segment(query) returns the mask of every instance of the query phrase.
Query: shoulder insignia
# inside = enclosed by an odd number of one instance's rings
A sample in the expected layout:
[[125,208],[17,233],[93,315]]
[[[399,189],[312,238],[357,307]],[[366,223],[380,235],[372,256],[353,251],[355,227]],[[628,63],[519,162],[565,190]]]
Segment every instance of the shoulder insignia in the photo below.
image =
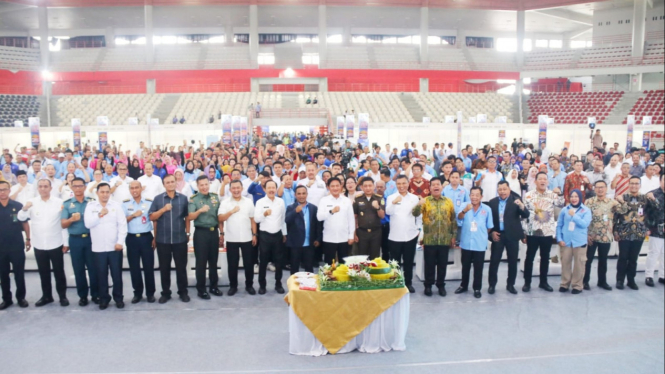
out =
[[152,202],[153,200],[154,199],[146,198],[144,199],[147,201]]
[[127,200],[123,200],[123,203],[129,202],[132,200],[130,199],[125,199]]

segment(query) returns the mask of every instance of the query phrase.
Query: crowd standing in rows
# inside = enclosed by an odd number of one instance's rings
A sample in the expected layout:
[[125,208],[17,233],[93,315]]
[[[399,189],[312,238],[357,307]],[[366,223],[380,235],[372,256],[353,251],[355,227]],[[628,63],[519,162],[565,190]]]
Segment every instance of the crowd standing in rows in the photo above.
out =
[[[496,293],[498,269],[505,250],[508,264],[507,291],[515,295],[520,240],[527,245],[522,292],[530,292],[534,259],[540,254],[539,288],[552,293],[547,274],[551,261],[561,261],[562,271],[559,291],[577,294],[590,289],[591,264],[597,252],[599,289],[612,290],[607,279],[607,259],[612,241],[619,241],[615,288],[637,290],[636,276],[637,260],[645,238],[649,237],[645,284],[653,288],[655,271],[663,284],[664,153],[653,147],[621,154],[618,142],[609,147],[594,135],[594,149],[582,157],[550,151],[544,142],[537,148],[519,141],[453,151],[453,144],[406,144],[400,149],[390,145],[365,147],[327,135],[269,134],[254,136],[249,147],[238,144],[189,144],[148,147],[142,142],[136,150],[125,150],[114,142],[100,150],[93,150],[90,145],[5,149],[1,159],[0,194],[0,277],[3,301],[0,310],[13,305],[14,295],[20,307],[28,307],[24,277],[25,253],[34,248],[43,296],[34,304],[39,307],[54,302],[51,280],[52,272],[61,306],[68,306],[63,254],[70,252],[80,306],[87,306],[90,300],[105,310],[112,299],[118,308],[124,308],[122,277],[123,250],[126,246],[133,291],[132,303],[156,301],[155,250],[160,266],[161,293],[158,301],[165,304],[172,297],[170,262],[175,264],[177,293],[182,302],[189,302],[187,276],[188,242],[194,246],[197,296],[205,300],[224,295],[218,286],[217,264],[220,248],[226,248],[231,297],[237,293],[240,257],[244,263],[245,292],[255,296],[254,277],[258,272],[258,294],[267,294],[268,270],[274,271],[274,290],[283,294],[282,272],[312,271],[323,262],[330,264],[352,254],[398,261],[403,267],[405,283],[412,294],[414,260],[418,244],[424,247],[425,295],[431,296],[435,284],[440,296],[446,296],[445,281],[450,248],[462,248],[462,281],[455,294],[468,292],[473,266],[472,292],[480,299],[485,255],[490,241],[489,294]],[[11,291],[10,268],[14,272],[15,296]],[[552,244],[558,243],[559,254],[551,254]],[[114,284],[110,295],[108,285],[109,273]]]

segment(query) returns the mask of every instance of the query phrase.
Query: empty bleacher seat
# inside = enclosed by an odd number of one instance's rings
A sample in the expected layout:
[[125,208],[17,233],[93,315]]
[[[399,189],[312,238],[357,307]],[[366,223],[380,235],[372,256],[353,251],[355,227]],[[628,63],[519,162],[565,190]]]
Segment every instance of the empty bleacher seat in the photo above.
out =
[[623,92],[567,92],[561,93],[542,92],[531,94],[527,101],[529,116],[525,119],[525,123],[538,123],[538,115],[546,115],[555,118],[556,122],[567,124],[582,124],[587,123],[588,117],[596,117],[597,123],[602,124],[606,118],[623,95]]

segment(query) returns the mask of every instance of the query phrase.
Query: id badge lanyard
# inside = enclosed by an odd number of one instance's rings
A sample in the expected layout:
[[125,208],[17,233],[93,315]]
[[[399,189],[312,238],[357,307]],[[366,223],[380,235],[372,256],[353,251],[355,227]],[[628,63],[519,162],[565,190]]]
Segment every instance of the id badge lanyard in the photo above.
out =
[[[571,220],[569,223],[568,228],[569,231],[574,231],[575,227],[575,222]],[[576,214],[580,211],[582,207],[581,206],[575,211],[575,215]],[[569,209],[573,209],[572,204],[571,206],[570,204]]]
[[476,217],[479,215],[482,210],[482,206],[480,206],[477,212],[474,213],[472,219],[471,227],[470,231],[473,232],[479,231],[478,230],[478,226],[476,221]]

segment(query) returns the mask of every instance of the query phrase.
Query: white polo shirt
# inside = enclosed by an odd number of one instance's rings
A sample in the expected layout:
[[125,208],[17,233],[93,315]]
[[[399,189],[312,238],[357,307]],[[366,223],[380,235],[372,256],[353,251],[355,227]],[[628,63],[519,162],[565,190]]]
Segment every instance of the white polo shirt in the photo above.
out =
[[90,229],[93,252],[111,252],[115,251],[115,244],[124,245],[127,234],[127,220],[121,204],[109,198],[105,208],[108,210],[108,214],[100,218],[99,213],[104,208],[99,201],[91,201],[87,204],[84,216],[84,223],[86,228]]
[[51,250],[59,247],[63,245],[67,236],[67,230],[61,228],[61,213],[63,206],[63,201],[56,197],[50,197],[48,201],[43,201],[40,195],[27,200],[33,204],[27,212],[23,210],[18,212],[17,217],[20,221],[30,220],[31,232],[31,243],[34,248],[41,250]]
[[[330,243],[342,243],[354,239],[355,231],[355,218],[353,210],[353,206],[351,200],[341,194],[337,199],[331,195],[327,196],[320,199],[317,212],[317,219],[323,222],[323,241]],[[330,211],[337,206],[340,206],[340,211],[331,215]]]
[[162,179],[158,176],[153,174],[153,175],[149,177],[146,175],[139,177],[138,180],[145,189],[142,193],[142,198],[154,199],[155,196],[161,193],[165,192]]
[[[419,202],[418,196],[407,192],[406,197],[398,193],[393,194],[386,198],[386,212],[390,217],[390,231],[388,239],[397,242],[407,242],[414,239],[420,234],[416,224],[416,218],[412,213],[413,209]],[[402,200],[395,204],[393,202],[398,196],[402,196]]]
[[222,200],[218,211],[218,215],[222,215],[227,213],[232,210],[237,206],[241,209],[229,217],[224,224],[224,234],[226,242],[239,243],[244,243],[252,241],[252,235],[251,218],[254,218],[254,205],[252,199],[241,196],[240,200],[235,200],[230,194],[228,198]]

